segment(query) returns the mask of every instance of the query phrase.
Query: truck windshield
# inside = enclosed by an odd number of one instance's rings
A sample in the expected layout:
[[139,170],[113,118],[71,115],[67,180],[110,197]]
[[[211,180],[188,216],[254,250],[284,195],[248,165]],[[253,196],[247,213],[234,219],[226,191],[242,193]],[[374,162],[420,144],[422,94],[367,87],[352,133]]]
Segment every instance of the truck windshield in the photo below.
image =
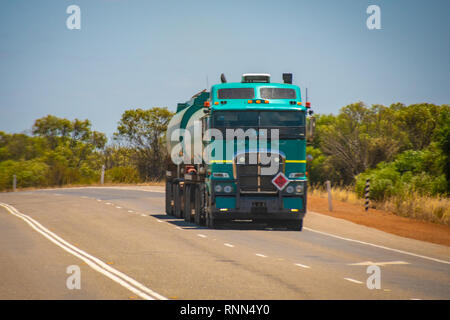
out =
[[252,99],[255,97],[254,88],[226,88],[222,89],[218,89],[218,98],[221,99]]
[[296,91],[293,89],[264,87],[260,89],[260,95],[262,99],[296,99]]
[[304,120],[305,116],[303,111],[229,111],[216,111],[213,115],[214,120],[213,124],[215,128],[226,127],[231,128],[250,127],[254,128],[265,127],[293,127],[304,126]]

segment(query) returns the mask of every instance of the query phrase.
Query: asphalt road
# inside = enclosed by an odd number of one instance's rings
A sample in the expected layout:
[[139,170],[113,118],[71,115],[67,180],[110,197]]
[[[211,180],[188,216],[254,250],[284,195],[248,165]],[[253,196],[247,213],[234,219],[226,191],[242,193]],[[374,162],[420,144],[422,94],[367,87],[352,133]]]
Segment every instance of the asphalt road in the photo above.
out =
[[[164,189],[157,187],[129,188],[83,188],[44,190],[0,194],[0,299],[450,299],[450,247],[400,237],[338,219],[312,212],[306,215],[303,232],[279,230],[257,230],[249,226],[235,229],[211,230],[164,214]],[[365,281],[373,274],[367,272],[368,266],[374,264],[380,268],[380,289],[369,289]],[[81,289],[68,289],[67,281],[76,274],[67,272],[68,266],[79,266]]]

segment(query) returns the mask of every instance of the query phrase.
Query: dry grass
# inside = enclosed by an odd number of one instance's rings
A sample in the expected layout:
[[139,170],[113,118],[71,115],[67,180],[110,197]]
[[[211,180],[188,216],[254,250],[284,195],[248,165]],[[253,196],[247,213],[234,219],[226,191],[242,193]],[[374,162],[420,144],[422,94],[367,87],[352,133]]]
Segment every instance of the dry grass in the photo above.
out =
[[[103,185],[99,183],[87,184],[67,184],[60,186],[51,186],[35,187],[17,188],[17,191],[28,191],[45,189],[66,188],[89,187],[97,187],[120,186],[165,186],[165,181],[148,181],[150,182],[140,183],[111,183],[105,182]],[[12,189],[8,189],[6,190],[0,191],[1,192],[12,192]]]
[[[450,198],[446,197],[439,197],[421,196],[417,194],[409,194],[401,197],[395,196],[383,201],[370,203],[371,208],[387,211],[400,216],[442,224],[446,225],[450,225]],[[332,187],[332,198],[335,200],[363,206],[364,200],[359,198],[355,192],[350,187]],[[327,198],[327,191],[322,188],[311,188],[309,194],[323,198]]]

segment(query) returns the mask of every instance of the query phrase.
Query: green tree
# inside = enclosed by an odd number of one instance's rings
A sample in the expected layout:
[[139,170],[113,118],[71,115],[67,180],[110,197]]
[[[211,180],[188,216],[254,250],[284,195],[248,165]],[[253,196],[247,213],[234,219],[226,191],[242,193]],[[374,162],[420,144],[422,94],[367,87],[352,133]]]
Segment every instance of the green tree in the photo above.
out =
[[164,175],[163,173],[167,156],[163,136],[164,138],[168,123],[173,115],[167,108],[155,107],[147,110],[139,109],[134,109],[125,111],[122,116],[115,134],[115,139],[119,141],[123,140],[129,146],[135,149],[134,159],[138,168],[139,173],[142,179],[146,180],[157,179],[161,179]]

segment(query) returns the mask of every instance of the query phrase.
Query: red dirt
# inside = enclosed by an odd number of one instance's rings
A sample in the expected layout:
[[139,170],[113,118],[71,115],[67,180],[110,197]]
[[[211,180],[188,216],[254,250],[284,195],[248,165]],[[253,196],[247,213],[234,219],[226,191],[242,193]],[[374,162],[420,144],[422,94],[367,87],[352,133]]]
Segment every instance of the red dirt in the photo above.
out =
[[399,216],[393,214],[382,210],[370,209],[366,213],[363,207],[349,203],[333,200],[333,212],[328,211],[328,203],[327,199],[309,195],[308,200],[308,210],[314,211],[323,214],[347,220],[359,224],[404,237],[450,246],[450,226],[442,225]]

